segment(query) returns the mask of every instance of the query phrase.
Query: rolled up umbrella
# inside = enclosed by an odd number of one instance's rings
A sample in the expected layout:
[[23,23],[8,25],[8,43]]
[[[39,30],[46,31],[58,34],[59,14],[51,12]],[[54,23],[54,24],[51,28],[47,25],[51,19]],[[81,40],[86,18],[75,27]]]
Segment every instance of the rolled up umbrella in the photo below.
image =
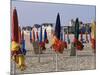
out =
[[45,28],[44,33],[44,42],[47,43],[48,43],[47,32]]
[[33,28],[32,31],[32,42],[35,42],[35,33]]
[[16,8],[14,8],[13,12],[12,23],[13,21],[12,26],[12,39],[11,48],[12,58],[15,59],[14,61],[18,64],[18,66],[22,67],[20,69],[24,67],[26,66],[24,66],[19,64],[20,62],[24,62],[23,64],[25,65],[25,62],[23,60],[18,61],[20,60],[18,60],[16,61],[16,58],[19,58],[19,55],[23,55],[21,51],[21,47],[19,43],[19,33],[18,20],[17,12]]
[[58,12],[56,20],[55,32],[54,39],[54,46],[53,44],[55,52],[59,53],[63,53],[64,48],[64,44],[62,40],[61,39],[61,29],[60,16]]
[[78,18],[76,18],[75,25],[75,37],[78,41],[79,35],[79,22]]
[[39,42],[42,42],[42,26],[40,29],[40,38]]
[[37,30],[36,35],[37,41],[39,41],[38,31]]
[[74,38],[75,36],[74,40],[75,46],[77,49],[78,50],[83,50],[83,46],[84,48],[83,44],[79,41],[79,21],[77,17],[75,23],[75,27]]
[[32,32],[30,30],[30,43],[32,43]]
[[60,17],[59,13],[58,13],[56,21],[55,32],[55,36],[60,40],[61,27],[60,18]]
[[22,54],[26,55],[25,43],[24,34],[23,30],[22,32],[22,47],[21,48]]
[[18,22],[17,11],[15,7],[13,11],[12,24],[12,41],[14,41],[18,43],[19,43],[19,37],[18,30],[19,32],[18,27]]
[[91,28],[89,28],[89,40],[91,43]]
[[20,49],[19,38],[19,29],[18,22],[17,11],[15,7],[13,10],[12,23],[12,36],[10,37],[12,37],[11,50],[12,56],[15,55],[17,55],[21,53]]
[[91,41],[92,47],[94,50],[94,54],[96,51],[96,22],[94,20],[91,25]]

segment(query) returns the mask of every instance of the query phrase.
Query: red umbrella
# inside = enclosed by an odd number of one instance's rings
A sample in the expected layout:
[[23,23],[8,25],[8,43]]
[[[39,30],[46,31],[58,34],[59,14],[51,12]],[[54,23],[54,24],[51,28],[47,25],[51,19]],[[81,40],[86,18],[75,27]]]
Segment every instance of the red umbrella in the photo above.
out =
[[18,27],[18,20],[17,13],[16,9],[13,10],[12,23],[12,41],[14,41],[18,43],[19,41],[19,37],[18,30],[19,32]]
[[19,70],[24,70],[25,68],[25,64],[24,59],[25,61],[24,57],[21,52],[21,47],[19,41],[19,29],[20,31],[18,24],[18,22],[17,11],[15,7],[13,11],[12,24],[12,42],[11,47],[12,59],[17,63],[19,68],[21,69]]

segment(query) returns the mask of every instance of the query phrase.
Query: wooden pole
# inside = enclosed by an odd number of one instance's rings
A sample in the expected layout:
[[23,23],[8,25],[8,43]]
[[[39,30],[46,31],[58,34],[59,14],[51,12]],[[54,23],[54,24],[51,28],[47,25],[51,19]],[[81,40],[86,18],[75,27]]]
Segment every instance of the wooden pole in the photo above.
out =
[[39,45],[39,52],[38,61],[40,64],[40,51],[41,49]]
[[56,73],[58,70],[58,53],[56,51]]

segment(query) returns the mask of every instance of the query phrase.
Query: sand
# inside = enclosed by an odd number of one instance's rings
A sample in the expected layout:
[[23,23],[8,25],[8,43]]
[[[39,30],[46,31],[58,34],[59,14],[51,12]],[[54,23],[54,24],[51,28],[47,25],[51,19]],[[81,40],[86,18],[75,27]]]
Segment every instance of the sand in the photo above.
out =
[[[70,46],[69,44],[68,49],[64,49],[64,50],[63,54],[59,54],[55,55],[57,54],[50,48],[51,43],[50,39],[51,41],[51,36],[47,37],[49,38],[49,44],[46,45],[46,49],[47,47],[46,52],[45,50],[43,54],[40,54],[40,63],[39,60],[39,56],[38,54],[34,54],[34,50],[32,45],[29,41],[29,34],[25,34],[26,46],[27,52],[25,58],[26,56],[26,61],[25,61],[27,66],[26,70],[22,71],[21,71],[17,68],[16,67],[13,62],[11,67],[12,67],[11,73],[12,72],[13,74],[13,70],[16,74],[33,73],[52,72],[56,72],[57,70],[57,72],[61,71],[59,72],[66,71],[72,71],[87,70],[92,70],[96,68],[96,60],[95,62],[96,57],[94,53],[93,54],[93,49],[91,48],[91,44],[89,43],[84,44],[85,48],[84,46],[84,50],[80,51],[77,50],[77,55],[75,56],[70,56],[70,50],[71,52]],[[71,40],[73,39],[73,35],[71,35],[73,34],[69,35]],[[85,39],[85,34],[84,37]]]

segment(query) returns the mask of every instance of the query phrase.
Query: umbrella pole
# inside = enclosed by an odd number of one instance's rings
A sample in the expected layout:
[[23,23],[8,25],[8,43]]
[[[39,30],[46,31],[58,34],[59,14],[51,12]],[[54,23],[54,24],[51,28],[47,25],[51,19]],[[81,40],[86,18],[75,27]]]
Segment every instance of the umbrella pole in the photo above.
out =
[[58,53],[56,51],[56,71],[58,71],[58,59],[57,61],[58,57]]
[[40,64],[40,50],[41,48],[39,46],[39,52],[38,61]]

